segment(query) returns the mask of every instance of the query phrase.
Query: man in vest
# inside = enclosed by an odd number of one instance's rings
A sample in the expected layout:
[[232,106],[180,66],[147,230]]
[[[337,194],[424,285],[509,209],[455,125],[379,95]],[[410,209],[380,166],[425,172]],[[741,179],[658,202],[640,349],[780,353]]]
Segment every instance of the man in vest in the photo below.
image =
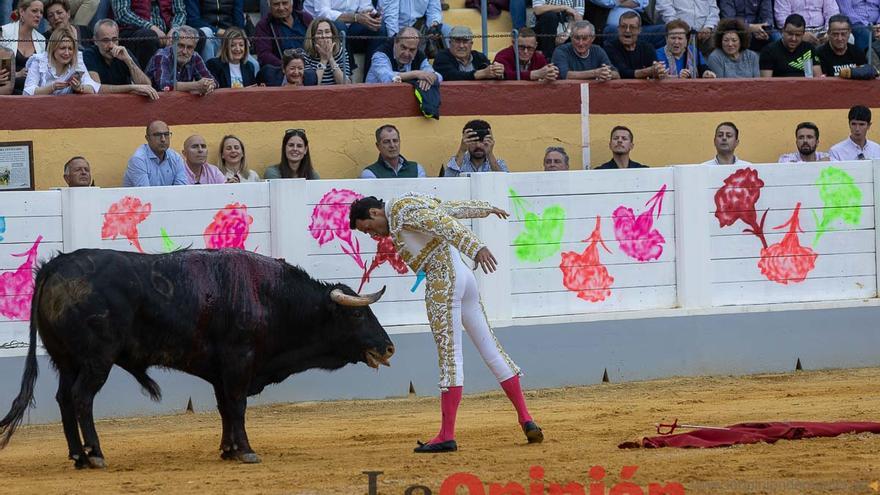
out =
[[379,159],[374,163],[363,170],[359,178],[407,178],[426,177],[425,171],[421,165],[416,162],[406,160],[400,153],[400,137],[399,132],[395,126],[387,124],[376,129],[376,146],[379,151]]
[[186,24],[187,13],[184,0],[111,0],[112,10],[120,29],[121,44],[133,52],[141,69],[146,67],[150,59],[160,47],[168,47],[171,43],[172,30]]
[[372,58],[372,64],[366,79],[366,83],[397,83],[414,80],[418,81],[418,87],[424,91],[428,91],[434,83],[442,81],[442,77],[435,72],[425,55],[419,51],[420,36],[419,31],[412,27],[406,27],[374,54]]

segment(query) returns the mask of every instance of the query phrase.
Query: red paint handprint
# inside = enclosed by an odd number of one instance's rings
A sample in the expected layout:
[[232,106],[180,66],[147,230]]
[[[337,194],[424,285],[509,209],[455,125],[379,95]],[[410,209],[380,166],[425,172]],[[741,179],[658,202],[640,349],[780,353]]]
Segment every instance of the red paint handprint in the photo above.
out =
[[369,282],[371,273],[383,263],[389,262],[396,272],[400,274],[404,274],[408,272],[408,267],[400,257],[395,248],[391,237],[373,237],[377,242],[377,252],[368,268],[365,268],[358,291],[360,293],[366,283]]
[[802,203],[798,202],[791,217],[786,223],[774,229],[790,228],[782,240],[782,241],[761,250],[761,258],[758,263],[759,270],[770,280],[781,284],[796,283],[804,281],[810,271],[814,269],[818,254],[808,247],[800,245],[798,235],[802,231],[799,224],[799,208]]
[[144,252],[140,244],[139,239],[138,224],[144,221],[151,214],[151,203],[142,204],[141,199],[131,196],[126,196],[117,202],[112,204],[105,215],[101,234],[103,239],[116,239],[117,235],[122,235],[127,238],[132,245],[140,252]]
[[563,252],[560,267],[563,274],[563,283],[566,288],[577,293],[577,297],[592,302],[604,301],[611,293],[610,288],[615,279],[608,273],[607,268],[600,262],[598,247],[599,243],[607,252],[611,253],[601,238],[600,217],[597,215],[595,228],[589,238],[583,241],[590,243],[582,254],[574,252]]
[[245,243],[249,234],[249,228],[254,218],[247,213],[247,206],[236,202],[227,205],[216,213],[211,223],[205,228],[204,237],[206,248],[211,249],[232,248],[245,249]]
[[662,209],[662,202],[666,189],[665,183],[661,188],[646,204],[651,206],[636,218],[632,209],[620,205],[612,214],[615,237],[619,242],[620,249],[630,257],[639,261],[645,261],[656,260],[662,255],[665,239],[659,231],[653,228],[653,218],[655,206],[657,210],[658,219]]
[[34,274],[33,270],[38,248],[43,236],[38,236],[31,248],[24,253],[11,255],[16,257],[27,256],[26,260],[13,272],[0,273],[0,314],[10,319],[25,320],[30,318],[31,303],[34,290]]
[[763,226],[768,210],[763,213],[760,223],[757,221],[756,204],[760,197],[760,189],[764,186],[764,182],[758,176],[757,171],[750,168],[744,168],[736,171],[724,180],[725,185],[717,190],[714,197],[716,208],[715,215],[721,227],[731,226],[739,219],[750,227],[743,230],[757,236],[761,240],[763,247],[767,248],[767,243],[763,233]]

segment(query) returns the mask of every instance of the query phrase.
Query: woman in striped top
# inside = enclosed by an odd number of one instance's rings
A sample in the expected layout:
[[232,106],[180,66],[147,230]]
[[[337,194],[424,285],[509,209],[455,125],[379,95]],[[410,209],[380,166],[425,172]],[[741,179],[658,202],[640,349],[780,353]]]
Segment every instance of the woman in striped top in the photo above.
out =
[[319,18],[312,21],[308,29],[304,43],[306,68],[315,70],[319,85],[351,84],[351,70],[347,52],[341,40],[336,26],[326,18]]

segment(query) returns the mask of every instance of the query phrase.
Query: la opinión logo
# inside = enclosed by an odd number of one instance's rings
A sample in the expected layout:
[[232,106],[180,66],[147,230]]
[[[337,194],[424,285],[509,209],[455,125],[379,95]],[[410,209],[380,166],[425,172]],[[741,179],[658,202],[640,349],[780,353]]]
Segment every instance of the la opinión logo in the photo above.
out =
[[[445,478],[440,485],[438,495],[455,495],[461,493],[460,488],[467,489],[467,495],[685,495],[685,487],[678,482],[650,483],[645,488],[631,481],[639,466],[622,466],[620,473],[621,482],[608,486],[602,481],[606,475],[606,470],[601,466],[592,466],[588,472],[589,481],[585,483],[572,481],[565,484],[544,482],[545,469],[540,466],[532,466],[529,470],[529,482],[522,484],[516,482],[498,483],[485,483],[475,474],[464,472],[455,473]],[[368,495],[378,495],[378,480],[383,471],[363,471],[368,477]],[[431,495],[435,493],[430,487],[423,485],[411,485],[404,490],[403,495]]]

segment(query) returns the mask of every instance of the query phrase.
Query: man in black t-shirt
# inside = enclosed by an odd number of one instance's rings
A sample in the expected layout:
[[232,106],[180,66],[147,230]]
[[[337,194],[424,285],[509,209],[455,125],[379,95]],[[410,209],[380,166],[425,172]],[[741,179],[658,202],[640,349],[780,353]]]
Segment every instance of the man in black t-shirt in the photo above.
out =
[[664,65],[656,60],[656,49],[650,44],[638,40],[641,29],[641,17],[634,11],[628,11],[621,15],[619,21],[617,38],[606,41],[605,46],[608,56],[612,63],[617,69],[622,79],[640,79],[665,78],[668,74]]
[[804,66],[812,66],[811,77],[817,77],[822,75],[822,70],[814,54],[814,45],[803,41],[806,22],[801,14],[791,14],[786,18],[783,30],[782,38],[768,45],[760,52],[760,77],[805,77],[805,73],[809,71],[809,67]]
[[630,129],[624,126],[616,126],[612,129],[609,143],[609,147],[612,152],[612,159],[596,168],[604,170],[613,169],[636,168],[648,168],[647,166],[630,159],[630,153],[634,147],[633,133]]
[[839,77],[840,70],[846,67],[853,68],[866,64],[867,60],[864,52],[857,50],[855,46],[847,42],[852,31],[851,23],[848,17],[844,15],[834,15],[829,20],[828,43],[821,46],[816,50],[816,55],[820,62],[823,73],[829,76]]
[[149,79],[140,68],[127,48],[119,45],[119,29],[117,23],[110,19],[103,19],[95,25],[95,45],[83,51],[83,60],[91,78],[102,85],[99,93],[126,93],[137,94],[148,97],[154,100],[158,100],[158,92],[152,87]]

